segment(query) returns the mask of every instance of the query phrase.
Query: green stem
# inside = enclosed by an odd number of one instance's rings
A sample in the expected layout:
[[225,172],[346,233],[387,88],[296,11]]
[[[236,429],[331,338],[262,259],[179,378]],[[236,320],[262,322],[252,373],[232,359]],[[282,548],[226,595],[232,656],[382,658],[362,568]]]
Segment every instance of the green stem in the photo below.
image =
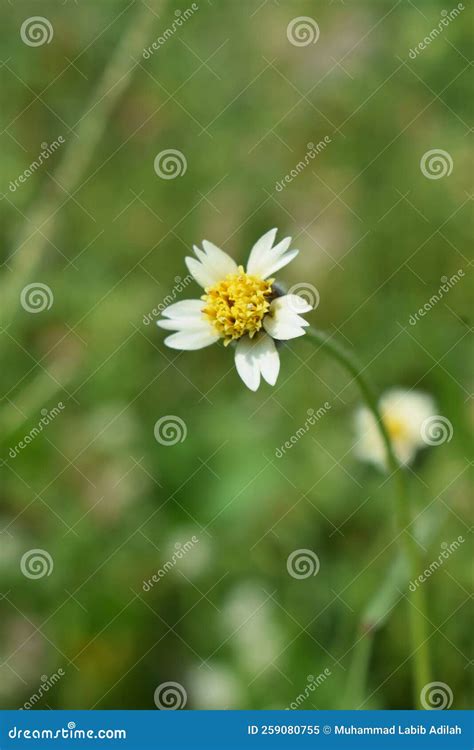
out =
[[[417,543],[409,531],[412,520],[412,516],[404,473],[394,451],[390,436],[380,414],[377,400],[363,374],[363,370],[350,354],[327,334],[308,327],[307,332],[309,337],[346,369],[357,384],[368,408],[375,418],[381,437],[385,446],[388,466],[396,482],[396,519],[399,539],[409,567],[409,578],[414,579],[424,567]],[[409,592],[409,613],[414,675],[414,699],[416,708],[422,708],[420,697],[423,687],[430,682],[430,672],[428,642],[426,607],[424,591],[420,586]]]

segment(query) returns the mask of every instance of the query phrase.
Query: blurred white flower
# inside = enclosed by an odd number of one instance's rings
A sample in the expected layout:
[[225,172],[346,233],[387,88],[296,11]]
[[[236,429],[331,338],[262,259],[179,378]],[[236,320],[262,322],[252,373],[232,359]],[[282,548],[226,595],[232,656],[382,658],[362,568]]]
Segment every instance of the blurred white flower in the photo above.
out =
[[246,269],[237,265],[229,255],[207,240],[202,241],[203,249],[193,246],[197,258],[187,257],[186,263],[190,272],[206,292],[200,299],[186,300],[175,303],[166,308],[157,324],[163,328],[175,332],[164,340],[171,349],[194,350],[205,347],[222,339],[225,346],[236,340],[235,357],[236,369],[244,383],[254,392],[259,388],[261,377],[271,385],[275,384],[279,373],[280,361],[274,340],[287,340],[302,336],[308,323],[300,314],[308,312],[313,308],[302,296],[291,294],[281,295],[274,285],[275,279],[269,277],[290,262],[300,252],[295,249],[289,250],[292,238],[288,237],[274,245],[277,229],[272,229],[261,237],[252,247]]
[[270,665],[276,660],[282,649],[282,639],[280,630],[274,618],[274,605],[270,598],[256,583],[248,582],[236,587],[224,605],[222,612],[222,620],[227,636],[229,644],[234,647],[240,663],[251,674],[258,672]]
[[[422,426],[424,422],[435,414],[436,406],[432,397],[424,393],[396,388],[386,392],[379,401],[379,408],[383,421],[392,441],[395,454],[401,464],[407,465],[412,462],[418,450],[426,446],[422,432]],[[360,459],[374,464],[383,470],[387,470],[386,451],[375,418],[365,406],[358,408],[355,418],[357,438],[355,449],[357,455]]]
[[242,691],[239,681],[231,670],[223,665],[209,664],[210,669],[204,665],[189,672],[186,682],[193,708],[200,710],[216,710],[237,709],[241,707]]
[[[173,556],[182,549],[182,553],[176,566],[173,570],[177,573],[181,572],[185,576],[190,579],[197,577],[207,569],[211,563],[213,554],[213,550],[211,541],[209,537],[205,532],[201,532],[200,528],[195,526],[187,526],[183,525],[173,530],[172,533],[164,546],[163,555],[165,560],[174,559]],[[196,539],[199,540],[191,545],[190,542]]]
[[37,679],[44,667],[44,660],[47,655],[45,651],[44,640],[35,624],[19,614],[7,619],[8,611],[6,609],[5,618],[0,621],[0,697],[6,697],[10,699],[24,690],[26,684],[32,680]]

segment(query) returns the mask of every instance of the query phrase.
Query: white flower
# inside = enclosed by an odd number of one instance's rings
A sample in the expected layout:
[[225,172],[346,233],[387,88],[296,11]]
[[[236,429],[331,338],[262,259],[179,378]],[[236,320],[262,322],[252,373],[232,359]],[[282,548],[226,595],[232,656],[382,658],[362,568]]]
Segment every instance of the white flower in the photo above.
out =
[[226,639],[234,649],[241,665],[251,674],[256,674],[275,662],[282,651],[284,641],[278,623],[275,618],[274,604],[269,596],[257,582],[247,581],[234,588],[225,602],[222,611],[221,620]]
[[[426,446],[422,433],[422,426],[426,419],[435,414],[435,403],[431,396],[420,392],[397,389],[392,389],[384,394],[380,400],[379,405],[380,412],[386,428],[391,438],[395,454],[401,464],[407,465],[412,462],[418,450]],[[356,414],[356,421],[357,441],[355,449],[359,458],[374,464],[385,470],[387,467],[385,447],[374,416],[366,407],[360,407]]]
[[269,385],[274,385],[278,377],[280,362],[274,340],[288,340],[303,335],[309,323],[299,314],[308,312],[313,308],[299,295],[279,295],[271,275],[289,263],[300,251],[290,248],[291,238],[287,237],[274,245],[277,229],[272,229],[257,240],[250,253],[246,271],[221,249],[204,239],[203,249],[193,246],[197,258],[186,257],[186,265],[196,281],[204,288],[205,294],[199,299],[180,301],[166,308],[157,324],[163,328],[175,332],[164,340],[173,349],[193,350],[205,347],[222,339],[225,346],[236,340],[235,357],[236,370],[244,382],[253,392],[259,388],[261,376]]
[[223,665],[212,663],[208,666],[204,665],[191,671],[187,677],[187,683],[194,709],[203,710],[229,710],[241,708],[242,694],[241,686],[236,676],[230,669]]
[[177,528],[172,535],[172,539],[168,541],[164,548],[164,556],[165,560],[174,559],[173,555],[177,556],[177,553],[180,549],[182,552],[173,571],[177,574],[181,574],[188,578],[193,579],[198,577],[207,570],[208,570],[212,562],[213,552],[213,548],[208,536],[200,533],[196,527],[184,525]]

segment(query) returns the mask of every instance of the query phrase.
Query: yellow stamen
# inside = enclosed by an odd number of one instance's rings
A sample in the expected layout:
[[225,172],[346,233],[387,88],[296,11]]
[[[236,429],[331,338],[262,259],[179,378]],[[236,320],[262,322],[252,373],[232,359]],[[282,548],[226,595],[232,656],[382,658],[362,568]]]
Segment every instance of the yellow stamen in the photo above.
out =
[[408,430],[405,422],[401,419],[389,414],[383,414],[383,420],[387,430],[390,436],[393,440],[398,440],[406,438],[408,434]]
[[238,271],[232,274],[228,274],[225,279],[210,287],[206,288],[206,294],[201,297],[206,303],[203,312],[213,325],[216,330],[224,339],[225,345],[247,333],[251,338],[261,329],[263,318],[269,309],[271,300],[273,279],[265,280],[255,276],[245,273],[243,267],[239,266]]

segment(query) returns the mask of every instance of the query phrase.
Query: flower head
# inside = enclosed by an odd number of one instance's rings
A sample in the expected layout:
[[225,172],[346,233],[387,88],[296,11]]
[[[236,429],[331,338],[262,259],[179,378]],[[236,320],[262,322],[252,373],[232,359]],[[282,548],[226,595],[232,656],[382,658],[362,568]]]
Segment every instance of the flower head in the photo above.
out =
[[164,340],[170,348],[186,350],[200,349],[221,340],[225,346],[235,341],[235,365],[240,377],[251,390],[257,391],[261,378],[273,386],[278,378],[280,362],[274,340],[287,340],[303,335],[308,322],[300,316],[313,308],[299,295],[279,293],[272,275],[286,265],[298,254],[298,250],[290,248],[291,238],[287,237],[274,245],[277,229],[272,229],[261,237],[252,248],[246,268],[237,265],[229,255],[210,242],[204,240],[201,248],[194,246],[196,258],[186,257],[187,268],[205,292],[200,298],[178,302],[166,308],[157,324],[163,328],[174,332]]
[[[379,407],[382,419],[391,439],[395,454],[401,464],[407,465],[412,462],[418,450],[426,446],[422,428],[424,422],[435,414],[435,403],[431,396],[420,392],[400,389],[392,389],[384,394],[380,400]],[[360,407],[355,416],[357,439],[355,450],[360,459],[374,464],[385,470],[387,466],[386,457],[386,450],[374,416],[366,407]]]

